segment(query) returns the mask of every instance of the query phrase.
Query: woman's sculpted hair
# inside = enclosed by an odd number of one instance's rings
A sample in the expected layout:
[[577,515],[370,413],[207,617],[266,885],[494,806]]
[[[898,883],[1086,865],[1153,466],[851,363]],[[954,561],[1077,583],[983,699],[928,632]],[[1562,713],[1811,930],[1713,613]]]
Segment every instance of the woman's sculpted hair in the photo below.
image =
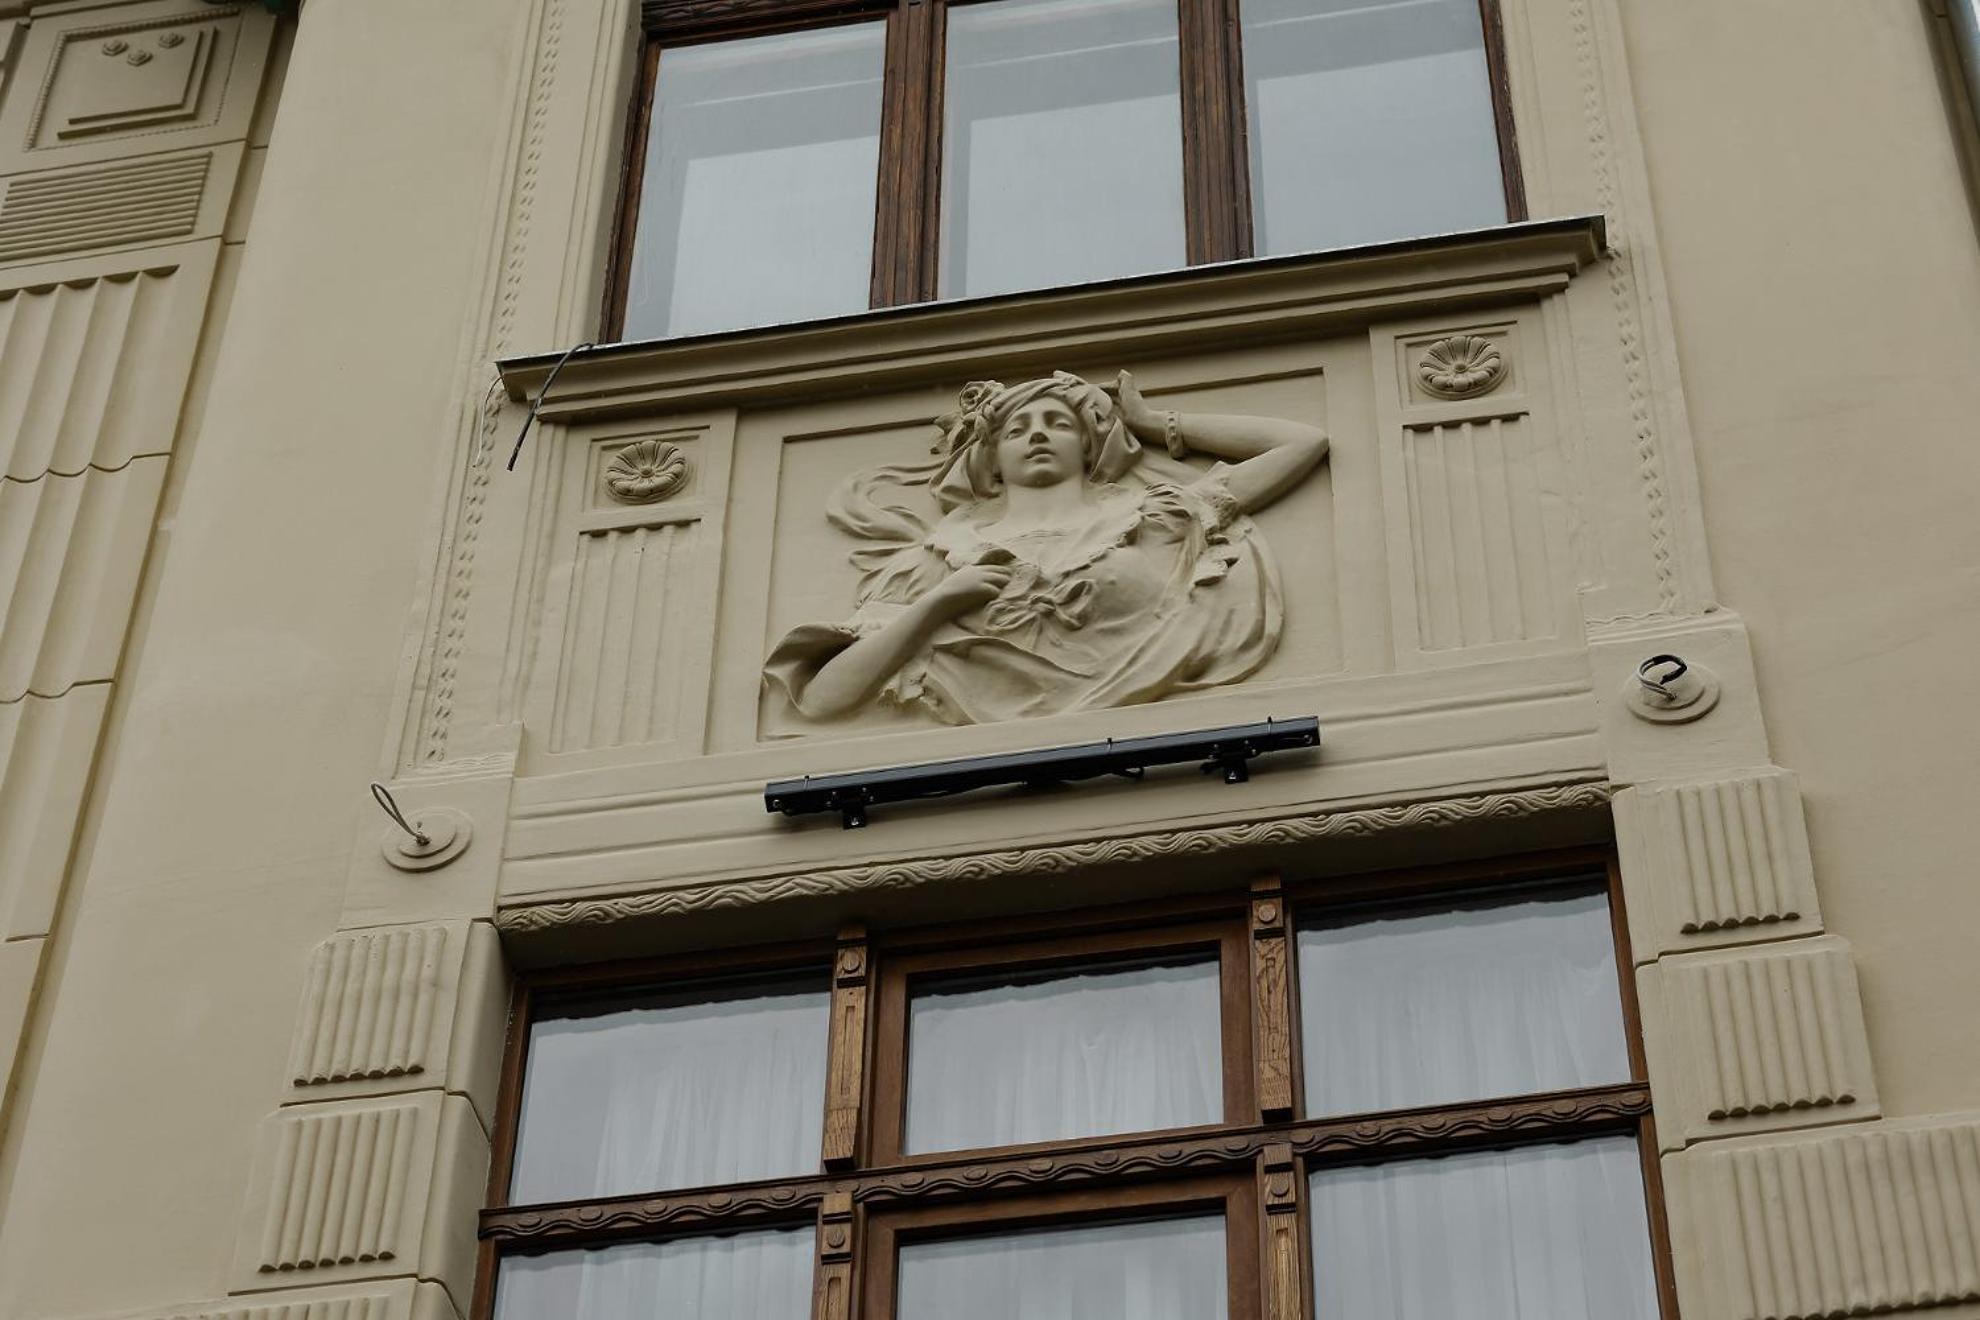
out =
[[944,510],[992,497],[1003,488],[996,456],[996,437],[1013,412],[1045,396],[1064,402],[1081,424],[1085,474],[1091,482],[1115,482],[1135,464],[1142,448],[1127,427],[1116,402],[1105,390],[1069,373],[1059,372],[1010,386],[997,381],[973,381],[960,392],[956,409],[935,419],[941,435],[935,447],[938,463],[927,484]]

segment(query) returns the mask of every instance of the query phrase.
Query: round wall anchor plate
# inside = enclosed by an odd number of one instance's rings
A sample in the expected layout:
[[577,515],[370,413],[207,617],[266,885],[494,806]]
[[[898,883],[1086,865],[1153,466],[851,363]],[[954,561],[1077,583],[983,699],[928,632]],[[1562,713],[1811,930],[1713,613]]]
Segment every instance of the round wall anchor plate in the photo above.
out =
[[398,869],[408,871],[426,871],[446,865],[467,850],[471,836],[471,823],[466,815],[450,807],[429,807],[412,814],[410,820],[415,830],[426,836],[424,843],[395,826],[387,829],[381,839],[381,850],[387,863]]
[[1624,684],[1623,699],[1632,713],[1648,722],[1683,723],[1698,719],[1712,710],[1720,699],[1721,686],[1716,676],[1703,666],[1694,664],[1687,669],[1675,690],[1676,700],[1666,700],[1633,678]]

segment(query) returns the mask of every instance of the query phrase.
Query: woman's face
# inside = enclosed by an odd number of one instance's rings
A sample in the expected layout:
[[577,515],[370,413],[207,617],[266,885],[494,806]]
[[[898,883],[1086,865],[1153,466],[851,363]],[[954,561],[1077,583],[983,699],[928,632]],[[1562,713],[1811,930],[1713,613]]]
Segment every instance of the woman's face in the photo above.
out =
[[1005,483],[1012,486],[1045,487],[1084,476],[1084,430],[1072,409],[1059,399],[1047,395],[1018,408],[1005,421],[996,438],[996,466]]

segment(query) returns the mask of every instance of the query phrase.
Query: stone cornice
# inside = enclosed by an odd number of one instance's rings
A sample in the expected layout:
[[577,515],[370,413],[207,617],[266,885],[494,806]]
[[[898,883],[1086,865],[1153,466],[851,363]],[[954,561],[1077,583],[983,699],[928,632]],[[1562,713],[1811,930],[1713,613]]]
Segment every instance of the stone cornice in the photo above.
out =
[[1606,782],[1576,782],[1469,796],[1429,799],[1356,809],[1275,817],[1237,824],[1156,832],[1052,845],[919,858],[716,881],[684,887],[507,906],[498,911],[495,923],[505,932],[518,935],[762,905],[790,900],[1029,876],[1060,875],[1083,869],[1177,858],[1208,857],[1240,849],[1276,848],[1395,832],[1399,833],[1607,808],[1611,792]]
[[1056,365],[1100,355],[1145,357],[1211,340],[1231,345],[1349,329],[1378,318],[1547,294],[1601,257],[1606,241],[1603,217],[1587,215],[1289,257],[1258,259],[1040,292],[886,309],[815,322],[671,340],[606,345],[565,356],[562,351],[504,359],[498,364],[508,396],[520,402],[544,393],[539,414],[548,421],[570,422],[641,412],[819,397],[927,382],[948,384],[984,363],[1005,370]]

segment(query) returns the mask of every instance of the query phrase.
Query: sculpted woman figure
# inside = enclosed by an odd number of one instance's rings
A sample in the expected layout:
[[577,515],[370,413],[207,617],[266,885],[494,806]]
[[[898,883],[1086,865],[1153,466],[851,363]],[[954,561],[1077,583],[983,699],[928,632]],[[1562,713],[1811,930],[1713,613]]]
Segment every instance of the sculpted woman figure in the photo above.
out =
[[[1010,386],[993,381],[971,383],[944,417],[933,463],[863,471],[836,492],[827,518],[868,545],[852,554],[863,575],[854,611],[843,623],[800,625],[780,641],[766,664],[766,682],[806,717],[826,721],[877,701],[926,712],[949,724],[966,724],[1141,702],[1243,679],[1269,658],[1280,638],[1283,606],[1276,569],[1248,514],[1286,493],[1316,468],[1328,451],[1326,434],[1311,425],[1255,417],[1177,414],[1152,408],[1123,371],[1113,394],[1064,372]],[[1221,460],[1204,472],[1181,461],[1192,451]],[[917,487],[931,494],[942,515],[929,523]]]

